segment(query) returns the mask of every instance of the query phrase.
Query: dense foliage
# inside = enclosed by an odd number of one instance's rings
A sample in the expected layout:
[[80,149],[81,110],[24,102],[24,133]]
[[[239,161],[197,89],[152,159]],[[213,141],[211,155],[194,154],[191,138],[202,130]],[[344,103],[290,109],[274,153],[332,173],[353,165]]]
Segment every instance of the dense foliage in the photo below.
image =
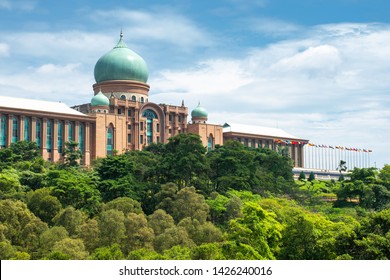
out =
[[76,143],[67,143],[64,162],[53,164],[40,159],[37,146],[33,143],[19,142],[0,150],[0,259],[89,259],[104,260],[131,259],[307,259],[390,259],[390,164],[379,171],[373,168],[355,169],[343,181],[321,181],[301,175],[297,181],[293,179],[291,162],[288,157],[267,149],[249,149],[234,140],[207,153],[198,136],[181,134],[170,139],[167,144],[152,144],[143,151],[129,151],[124,154],[98,159],[89,169],[79,166],[79,154]]

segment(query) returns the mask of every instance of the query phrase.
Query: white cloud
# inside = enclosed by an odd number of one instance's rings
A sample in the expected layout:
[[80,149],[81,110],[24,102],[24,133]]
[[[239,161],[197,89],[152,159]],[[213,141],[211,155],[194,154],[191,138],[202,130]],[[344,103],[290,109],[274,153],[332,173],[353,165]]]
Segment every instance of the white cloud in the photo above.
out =
[[16,10],[31,11],[36,7],[36,1],[23,0],[21,1],[15,0],[9,1],[11,0],[0,0],[0,9],[12,10]]
[[203,46],[209,46],[213,44],[213,38],[209,35],[207,31],[200,29],[197,24],[185,17],[168,10],[162,10],[149,12],[122,10],[109,10],[107,11],[97,11],[91,14],[91,18],[97,23],[115,19],[115,23],[122,22],[126,23],[125,35],[135,40],[151,40],[163,42],[188,50]]
[[384,147],[390,136],[390,79],[390,53],[387,47],[390,43],[390,27],[385,25],[342,24],[334,25],[318,26],[308,31],[302,39],[282,41],[261,49],[253,49],[240,60],[209,60],[199,64],[197,69],[174,71],[163,71],[159,80],[153,81],[157,99],[185,99],[192,109],[199,99],[210,112],[209,121],[219,123],[230,121],[272,126],[278,126],[298,136],[335,145],[348,145],[374,149],[379,165],[390,161],[390,151]]
[[8,44],[0,43],[0,56],[8,56],[9,54],[9,48]]
[[75,105],[75,99],[79,103],[88,102],[92,94],[91,83],[92,85],[91,75],[83,73],[77,64],[58,65],[50,64],[44,64],[35,68],[31,67],[26,71],[16,74],[0,76],[0,86],[2,95],[15,96],[21,97],[54,101],[62,101],[69,105]]
[[274,37],[283,36],[291,34],[295,34],[304,30],[303,27],[293,23],[274,18],[262,17],[258,17],[254,18],[250,18],[243,21],[243,23],[247,26],[252,30],[266,35]]

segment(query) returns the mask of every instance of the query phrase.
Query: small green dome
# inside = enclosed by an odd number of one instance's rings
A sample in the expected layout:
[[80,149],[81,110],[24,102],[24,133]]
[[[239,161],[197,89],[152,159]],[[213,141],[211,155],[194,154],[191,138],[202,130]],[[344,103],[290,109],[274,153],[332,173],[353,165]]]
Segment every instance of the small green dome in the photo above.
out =
[[208,117],[208,113],[206,109],[200,106],[200,102],[197,107],[193,110],[192,109],[191,116],[193,118],[206,118]]
[[118,80],[133,80],[142,82],[146,83],[148,78],[148,71],[147,66],[143,58],[128,48],[124,42],[122,33],[121,33],[119,42],[113,49],[101,57],[97,62],[94,69],[94,73],[95,81],[98,83],[105,81]]
[[91,106],[109,106],[109,100],[100,90],[99,93],[94,96],[91,100]]

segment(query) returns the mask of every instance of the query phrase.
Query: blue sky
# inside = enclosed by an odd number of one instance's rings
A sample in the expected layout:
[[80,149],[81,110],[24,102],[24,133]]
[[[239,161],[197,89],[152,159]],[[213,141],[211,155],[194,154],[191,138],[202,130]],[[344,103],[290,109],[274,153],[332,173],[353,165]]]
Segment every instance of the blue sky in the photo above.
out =
[[5,95],[64,102],[69,105],[87,103],[92,96],[93,68],[99,57],[116,45],[122,27],[126,44],[145,59],[149,68],[150,102],[180,104],[183,99],[191,111],[199,102],[209,110],[209,123],[233,122],[282,128],[292,134],[320,144],[372,149],[371,162],[380,167],[390,162],[390,25],[388,17],[390,2],[383,0],[230,0],[196,1],[185,0],[149,1],[60,1],[0,0],[0,94]]

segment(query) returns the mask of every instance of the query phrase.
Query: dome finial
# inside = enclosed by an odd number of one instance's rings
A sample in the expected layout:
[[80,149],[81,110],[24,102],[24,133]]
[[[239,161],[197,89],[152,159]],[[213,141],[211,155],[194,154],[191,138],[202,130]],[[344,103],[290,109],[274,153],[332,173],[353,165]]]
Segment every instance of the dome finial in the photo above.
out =
[[122,26],[121,26],[120,39],[124,38],[123,37],[123,33]]

